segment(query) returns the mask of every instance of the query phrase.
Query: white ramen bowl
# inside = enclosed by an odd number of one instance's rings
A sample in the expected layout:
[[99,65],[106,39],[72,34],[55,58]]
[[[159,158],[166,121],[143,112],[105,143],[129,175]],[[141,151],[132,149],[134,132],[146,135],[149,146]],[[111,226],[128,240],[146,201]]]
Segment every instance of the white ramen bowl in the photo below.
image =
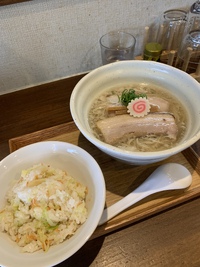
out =
[[10,184],[13,179],[19,179],[22,169],[26,169],[35,164],[42,163],[50,164],[52,167],[67,171],[69,175],[70,175],[88,187],[88,194],[86,200],[86,204],[88,211],[88,217],[84,224],[79,228],[71,238],[66,240],[62,243],[57,245],[51,246],[47,252],[39,251],[32,253],[22,253],[19,246],[13,241],[9,237],[6,233],[0,232],[0,266],[19,267],[23,266],[36,267],[46,267],[53,266],[67,259],[84,245],[96,228],[101,217],[105,203],[105,184],[102,172],[98,164],[90,154],[81,148],[77,146],[68,143],[55,141],[45,141],[26,146],[10,154],[0,162],[0,210],[3,208],[5,200],[5,196]]
[[[75,87],[72,93],[70,101],[70,108],[73,119],[80,131],[88,140],[101,150],[112,157],[130,164],[139,165],[143,165],[161,161],[177,153],[182,151],[196,142],[200,137],[200,84],[188,74],[176,68],[158,62],[137,60],[133,60],[131,61],[122,61],[102,66],[92,71],[80,80]],[[146,83],[160,87],[168,91],[181,101],[187,111],[188,121],[186,132],[183,139],[173,148],[156,152],[130,152],[113,146],[101,141],[95,137],[88,123],[88,113],[93,101],[105,88],[109,88],[114,86],[119,87],[125,84],[138,83]]]

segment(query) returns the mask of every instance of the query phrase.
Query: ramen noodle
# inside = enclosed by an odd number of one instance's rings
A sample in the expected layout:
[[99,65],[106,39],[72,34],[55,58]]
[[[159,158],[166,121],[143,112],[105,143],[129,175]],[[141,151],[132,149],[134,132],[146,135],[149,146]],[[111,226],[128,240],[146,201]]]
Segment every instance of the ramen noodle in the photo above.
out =
[[[111,88],[105,91],[94,100],[89,111],[89,124],[96,138],[97,138],[113,146],[130,151],[150,152],[163,150],[171,148],[177,144],[183,137],[186,131],[187,119],[187,114],[184,107],[176,97],[167,91],[157,86],[153,86],[143,83],[138,84],[134,84],[117,88]],[[146,96],[150,104],[150,112],[142,118],[132,117],[127,111],[127,107],[120,102],[120,98],[124,89],[128,90],[133,89],[137,94]]]

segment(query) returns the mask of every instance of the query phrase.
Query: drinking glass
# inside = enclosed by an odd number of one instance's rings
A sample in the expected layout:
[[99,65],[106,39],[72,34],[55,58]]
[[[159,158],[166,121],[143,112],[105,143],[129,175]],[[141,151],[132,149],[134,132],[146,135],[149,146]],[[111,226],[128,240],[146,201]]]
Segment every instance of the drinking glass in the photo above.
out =
[[157,38],[157,42],[161,44],[163,49],[168,51],[173,50],[177,51],[181,43],[183,37],[185,26],[187,19],[187,12],[183,10],[175,9],[171,9],[173,10],[168,10],[163,13],[160,24]]
[[186,33],[196,30],[200,30],[200,0],[199,0],[195,2],[191,7],[189,11],[188,17],[188,21],[186,27]]
[[194,30],[196,31],[192,31],[186,35],[183,41],[179,51],[178,50],[178,54],[177,61],[175,67],[176,67],[190,74],[199,72],[200,60],[200,30]]
[[100,43],[101,51],[102,63],[105,64],[123,60],[133,60],[134,58],[134,52],[136,41],[136,40],[134,36],[126,32],[122,31],[113,31],[103,35],[100,39]]

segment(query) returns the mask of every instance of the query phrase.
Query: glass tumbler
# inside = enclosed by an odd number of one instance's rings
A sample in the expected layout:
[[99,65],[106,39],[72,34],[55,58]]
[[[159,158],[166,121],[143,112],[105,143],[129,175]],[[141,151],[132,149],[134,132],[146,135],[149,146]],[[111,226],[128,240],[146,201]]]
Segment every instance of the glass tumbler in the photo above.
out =
[[200,30],[200,0],[199,0],[195,2],[191,7],[188,14],[188,19],[186,29],[186,33],[196,30]]
[[178,54],[177,61],[175,67],[176,67],[190,74],[193,73],[199,72],[200,56],[200,30],[194,30],[196,31],[192,31],[186,35],[183,41],[179,51],[178,50]]
[[123,60],[133,60],[134,58],[134,52],[136,40],[134,36],[128,33],[121,31],[113,31],[103,35],[100,39],[100,43],[101,51],[102,63],[105,64]]
[[173,50],[177,51],[181,43],[183,37],[185,26],[187,19],[187,12],[183,10],[173,9],[172,10],[168,10],[163,13],[160,24],[157,37],[157,42],[161,44],[163,49],[164,50],[168,51]]

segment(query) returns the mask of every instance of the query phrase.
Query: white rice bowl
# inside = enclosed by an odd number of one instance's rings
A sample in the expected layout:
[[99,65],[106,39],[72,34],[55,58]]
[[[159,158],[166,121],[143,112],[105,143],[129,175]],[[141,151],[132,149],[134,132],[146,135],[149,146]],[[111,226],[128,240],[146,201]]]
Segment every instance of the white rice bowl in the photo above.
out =
[[68,143],[55,141],[48,141],[31,144],[12,153],[0,162],[0,185],[0,210],[5,206],[5,195],[10,185],[11,181],[20,177],[21,171],[39,163],[45,163],[50,165],[55,168],[63,170],[67,172],[73,177],[88,188],[88,192],[86,200],[86,205],[88,212],[88,217],[84,224],[82,224],[72,237],[57,245],[51,246],[47,252],[41,250],[33,253],[22,253],[20,248],[15,242],[11,240],[8,234],[0,232],[0,266],[5,267],[19,267],[23,266],[36,267],[44,267],[56,265],[70,257],[86,243],[96,228],[101,217],[105,202],[105,184],[102,172],[99,166],[90,154],[79,147]]

